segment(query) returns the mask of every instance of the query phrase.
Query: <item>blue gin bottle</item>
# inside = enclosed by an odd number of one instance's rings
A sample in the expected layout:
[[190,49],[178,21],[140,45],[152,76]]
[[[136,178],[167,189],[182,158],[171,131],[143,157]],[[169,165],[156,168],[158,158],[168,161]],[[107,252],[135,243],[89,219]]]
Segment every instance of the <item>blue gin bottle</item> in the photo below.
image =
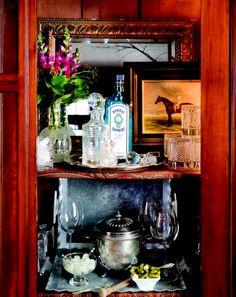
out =
[[132,115],[129,104],[128,104],[123,101],[124,95],[124,75],[116,75],[116,90],[113,96],[106,100],[105,111],[105,122],[107,126],[108,132],[108,138],[114,143],[113,152],[119,159],[127,158],[126,157],[129,151],[132,151]]

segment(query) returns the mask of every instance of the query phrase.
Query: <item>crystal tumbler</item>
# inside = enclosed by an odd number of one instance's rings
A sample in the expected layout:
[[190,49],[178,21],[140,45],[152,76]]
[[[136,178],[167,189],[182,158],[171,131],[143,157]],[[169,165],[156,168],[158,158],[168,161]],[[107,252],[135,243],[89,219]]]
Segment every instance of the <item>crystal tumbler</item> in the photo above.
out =
[[199,135],[201,126],[200,123],[201,123],[200,110],[200,106],[196,105],[183,105],[181,111],[182,120],[181,118],[182,128],[183,134],[188,135]]
[[168,163],[171,167],[176,168],[180,167],[187,168],[191,167],[192,158],[193,152],[193,137],[191,136],[182,135],[182,136],[175,137],[169,138],[168,142],[168,146],[167,155]]
[[175,132],[166,132],[164,135],[164,156],[166,159],[167,162],[168,160],[168,156],[167,158],[168,152],[167,154],[168,150],[168,145],[170,137],[171,138],[180,137],[182,136],[182,132],[181,131],[177,131]]

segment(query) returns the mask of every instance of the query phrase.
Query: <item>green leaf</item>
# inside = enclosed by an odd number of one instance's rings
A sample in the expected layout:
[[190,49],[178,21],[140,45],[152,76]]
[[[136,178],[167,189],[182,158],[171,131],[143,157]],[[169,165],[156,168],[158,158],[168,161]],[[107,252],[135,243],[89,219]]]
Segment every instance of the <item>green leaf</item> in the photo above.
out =
[[86,98],[89,94],[89,89],[80,89],[82,90],[77,89],[76,91],[75,89],[75,97],[78,98]]
[[67,105],[73,102],[74,96],[72,93],[68,93],[70,94],[66,94],[62,96],[58,97],[54,100],[54,103],[61,103],[65,105]]
[[73,95],[71,94],[66,94],[62,96],[57,98],[56,101],[59,102],[66,104],[66,100],[67,100]]
[[65,91],[65,89],[66,85],[70,83],[70,79],[65,77],[64,75],[59,75],[61,76],[53,76],[50,82],[45,79],[45,82],[48,88],[49,88],[57,95],[64,95]]
[[67,78],[63,75],[59,75],[57,76],[53,76],[51,82],[52,85],[54,86],[58,86],[60,85],[62,87],[66,85],[68,82],[69,84],[70,78]]
[[39,94],[37,96],[37,104],[40,104],[43,98],[43,96]]
[[84,80],[80,78],[76,78],[78,79],[74,79],[73,82],[74,84],[78,86],[82,86],[84,84]]
[[57,86],[52,86],[52,91],[57,95],[64,95],[65,90],[64,89],[62,86],[56,85]]

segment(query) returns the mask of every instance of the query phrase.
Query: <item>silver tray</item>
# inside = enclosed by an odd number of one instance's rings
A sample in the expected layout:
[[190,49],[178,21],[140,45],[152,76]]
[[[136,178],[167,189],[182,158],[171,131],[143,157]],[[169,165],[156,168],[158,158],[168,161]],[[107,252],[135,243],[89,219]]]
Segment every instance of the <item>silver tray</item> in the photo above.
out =
[[81,158],[78,154],[74,154],[67,157],[64,161],[68,164],[81,170],[91,171],[102,172],[112,171],[117,172],[128,172],[128,171],[132,172],[141,171],[149,169],[158,169],[162,167],[165,163],[165,161],[160,159],[161,160],[157,162],[159,163],[151,164],[127,164],[121,163],[116,166],[112,167],[103,167],[91,165],[90,166],[86,166],[81,163]]
[[[98,292],[99,288],[103,287],[104,288],[113,286],[120,282],[120,281],[124,279],[119,278],[119,279],[113,277],[109,277],[100,278],[96,273],[92,272],[86,276],[89,282],[88,286],[83,289],[78,290],[78,288],[69,285],[67,276],[63,272],[62,261],[60,257],[57,255],[46,287],[46,291],[67,292],[75,292],[79,293],[90,292]],[[153,290],[155,292],[171,291],[170,292],[186,290],[186,286],[183,278],[180,273],[176,282],[170,283],[159,281]],[[140,292],[137,286],[133,283],[127,287],[118,290],[118,292]]]

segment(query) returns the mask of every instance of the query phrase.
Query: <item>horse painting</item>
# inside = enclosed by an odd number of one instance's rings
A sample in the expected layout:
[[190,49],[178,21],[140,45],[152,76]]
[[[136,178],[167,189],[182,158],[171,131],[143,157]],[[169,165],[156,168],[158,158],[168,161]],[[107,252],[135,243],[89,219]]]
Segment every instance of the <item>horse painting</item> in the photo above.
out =
[[181,103],[179,102],[175,103],[164,97],[158,96],[155,102],[155,104],[161,102],[165,105],[167,116],[168,114],[168,127],[171,127],[173,125],[172,114],[177,113],[181,113],[181,109],[182,105],[190,105],[193,103]]

